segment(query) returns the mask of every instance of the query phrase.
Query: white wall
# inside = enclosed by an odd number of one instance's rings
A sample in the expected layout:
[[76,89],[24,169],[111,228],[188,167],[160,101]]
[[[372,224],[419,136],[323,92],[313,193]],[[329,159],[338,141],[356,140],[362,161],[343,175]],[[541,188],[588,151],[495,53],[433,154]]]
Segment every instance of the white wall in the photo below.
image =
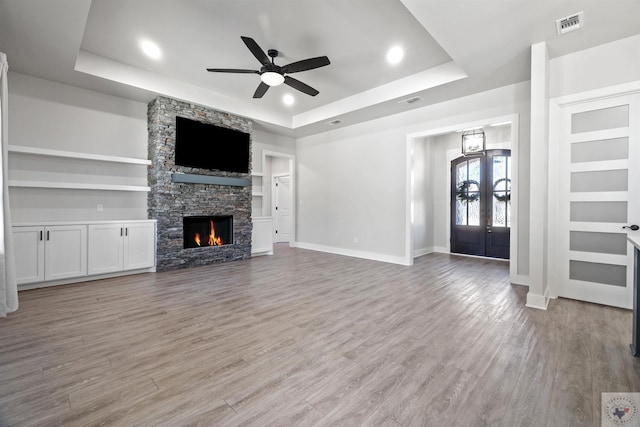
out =
[[295,140],[292,138],[274,134],[264,131],[254,130],[252,136],[252,171],[262,173],[264,177],[261,178],[263,196],[259,198],[254,197],[252,203],[253,216],[271,216],[271,179],[273,173],[279,173],[284,171],[288,171],[289,161],[284,159],[268,156],[263,160],[263,152],[279,153],[290,155],[295,155]]
[[[396,262],[404,262],[406,258],[406,180],[407,136],[445,127],[519,113],[520,163],[528,162],[529,130],[529,82],[517,84],[497,89],[324,133],[299,139],[297,143],[298,173],[298,242],[302,246]],[[528,236],[528,174],[520,177],[521,213],[519,228]],[[525,274],[528,267],[528,239],[519,239],[519,252],[525,252],[526,257],[518,260],[521,274]],[[521,167],[520,172],[528,173],[528,169]]]
[[[9,144],[14,145],[75,152],[147,159],[147,108],[146,104],[15,73],[9,73]],[[141,192],[24,188],[13,187],[9,190],[13,222],[130,219],[147,219],[147,193]],[[147,186],[147,167],[92,161],[9,153],[9,175],[11,179],[131,185]],[[97,204],[102,204],[104,209],[101,213],[97,211]]]
[[431,147],[429,139],[416,142],[412,156],[413,162],[413,170],[411,178],[413,182],[413,203],[412,207],[413,239],[414,257],[433,252],[434,246],[433,209],[434,204],[432,167],[431,162]]
[[552,98],[640,80],[640,35],[630,37],[560,57],[554,58],[549,61],[549,72],[550,76],[549,89],[549,97]]
[[263,172],[262,165],[263,152],[266,151],[276,152],[286,154],[295,155],[296,149],[295,139],[288,137],[274,134],[267,132],[254,129],[252,135],[252,171],[257,172]]

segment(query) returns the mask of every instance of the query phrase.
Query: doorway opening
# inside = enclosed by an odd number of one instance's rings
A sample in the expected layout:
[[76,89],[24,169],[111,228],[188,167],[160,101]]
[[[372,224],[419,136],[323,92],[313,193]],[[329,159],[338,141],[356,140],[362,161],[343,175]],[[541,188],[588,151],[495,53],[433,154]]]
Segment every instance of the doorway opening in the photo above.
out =
[[[452,253],[451,246],[452,190],[451,162],[462,156],[461,136],[464,131],[482,127],[486,135],[486,150],[510,150],[511,174],[511,186],[515,191],[510,196],[509,228],[515,229],[509,236],[509,271],[511,283],[523,283],[519,271],[526,271],[528,267],[528,234],[515,232],[519,229],[519,210],[520,204],[517,190],[519,181],[518,165],[519,153],[519,122],[517,114],[478,119],[466,122],[451,120],[451,124],[407,135],[407,201],[406,232],[406,265],[412,265],[414,258],[431,253]],[[525,216],[525,223],[529,219]]]
[[271,219],[272,243],[287,243],[291,245],[295,243],[295,155],[264,150],[262,159],[263,169],[264,190],[262,214]]
[[451,252],[472,255],[509,259],[510,251],[511,205],[511,150],[487,150],[483,155],[471,157],[459,157],[451,162]]

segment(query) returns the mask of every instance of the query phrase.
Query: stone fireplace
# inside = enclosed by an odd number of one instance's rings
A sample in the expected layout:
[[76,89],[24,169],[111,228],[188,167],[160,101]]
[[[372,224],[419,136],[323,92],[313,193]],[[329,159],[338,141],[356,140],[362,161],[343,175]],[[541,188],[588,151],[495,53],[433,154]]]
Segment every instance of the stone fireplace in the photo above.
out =
[[[148,105],[149,159],[152,163],[149,169],[148,181],[151,189],[148,198],[149,218],[157,220],[157,270],[162,271],[249,258],[251,254],[251,195],[250,174],[206,170],[175,165],[174,157],[176,128],[175,117],[180,116],[203,122],[251,133],[253,123],[247,119],[200,106],[160,96]],[[185,234],[199,232],[200,246],[187,245],[187,240],[195,240],[195,236]],[[222,240],[220,244],[208,244],[213,235]],[[183,179],[193,175],[197,180]],[[189,228],[197,227],[200,231],[194,231]],[[210,221],[214,221],[213,232]]]

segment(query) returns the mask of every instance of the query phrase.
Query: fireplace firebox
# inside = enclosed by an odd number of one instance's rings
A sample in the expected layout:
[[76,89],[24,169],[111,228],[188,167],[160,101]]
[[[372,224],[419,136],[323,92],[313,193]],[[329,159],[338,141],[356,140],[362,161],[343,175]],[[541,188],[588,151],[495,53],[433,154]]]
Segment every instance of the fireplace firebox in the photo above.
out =
[[210,246],[219,246],[228,245],[233,243],[233,216],[229,215],[225,216],[195,216],[183,217],[184,248],[194,248]]

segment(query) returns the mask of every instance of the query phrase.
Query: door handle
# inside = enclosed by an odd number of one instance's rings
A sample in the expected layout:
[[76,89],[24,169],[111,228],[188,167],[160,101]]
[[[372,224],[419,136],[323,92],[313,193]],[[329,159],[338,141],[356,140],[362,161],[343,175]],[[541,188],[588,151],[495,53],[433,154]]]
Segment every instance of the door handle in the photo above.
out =
[[640,227],[637,225],[634,224],[629,226],[625,226],[621,227],[624,229],[627,228],[633,231],[636,231],[640,229]]

